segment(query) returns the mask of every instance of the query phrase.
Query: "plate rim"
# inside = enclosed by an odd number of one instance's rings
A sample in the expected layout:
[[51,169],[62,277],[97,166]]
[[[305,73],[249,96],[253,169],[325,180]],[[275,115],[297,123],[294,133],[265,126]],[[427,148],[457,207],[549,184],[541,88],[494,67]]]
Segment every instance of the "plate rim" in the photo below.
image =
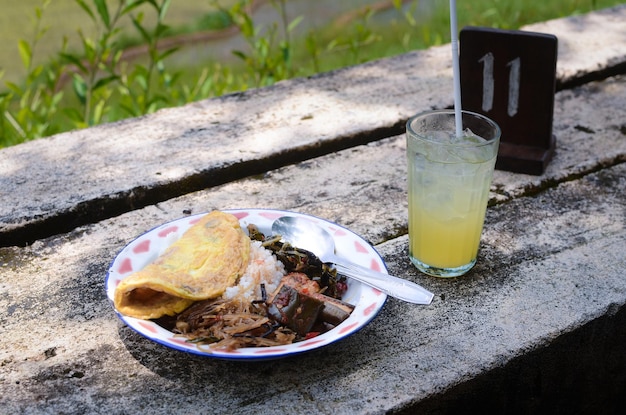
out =
[[[379,299],[370,306],[374,308],[361,319],[362,323],[352,322],[352,326],[344,325],[350,318],[331,330],[312,339],[282,346],[240,348],[233,351],[219,350],[202,350],[195,344],[185,345],[171,342],[150,335],[147,331],[152,331],[152,325],[174,336],[172,332],[149,320],[143,320],[123,315],[116,309],[112,298],[109,294],[111,288],[109,282],[115,272],[113,268],[122,255],[138,240],[162,228],[166,228],[175,223],[186,221],[190,222],[211,212],[207,211],[199,213],[187,215],[161,223],[138,235],[127,243],[118,251],[107,269],[104,281],[104,286],[108,300],[119,319],[132,330],[138,333],[149,340],[168,348],[198,356],[223,360],[250,361],[278,359],[302,354],[326,347],[356,333],[365,327],[380,313],[388,298],[386,294],[355,280],[351,280],[351,284],[360,284],[360,290],[368,289]],[[381,268],[381,272],[388,273],[386,265],[382,257],[374,247],[361,236],[347,228],[329,220],[310,214],[281,209],[263,208],[235,208],[233,209],[214,209],[233,214],[248,213],[242,218],[237,217],[242,227],[244,219],[252,214],[264,214],[284,216],[302,216],[323,223],[326,227],[330,226],[348,234],[366,246],[371,259],[375,259]],[[336,330],[341,331],[337,335]],[[355,305],[359,304],[358,300]],[[287,347],[286,351],[282,350]]]

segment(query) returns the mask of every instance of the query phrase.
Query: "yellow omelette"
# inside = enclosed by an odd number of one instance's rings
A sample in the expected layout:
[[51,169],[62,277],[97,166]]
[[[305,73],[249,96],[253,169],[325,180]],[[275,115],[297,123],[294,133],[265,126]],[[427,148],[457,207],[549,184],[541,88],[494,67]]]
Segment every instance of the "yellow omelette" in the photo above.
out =
[[166,315],[177,315],[196,301],[220,297],[228,287],[234,285],[247,268],[250,255],[250,239],[242,230],[236,217],[230,214],[218,211],[213,211],[203,217],[183,234],[181,238],[166,249],[164,253],[153,262],[122,280],[116,288],[114,298],[115,307],[121,313],[128,316],[144,319],[157,318]]

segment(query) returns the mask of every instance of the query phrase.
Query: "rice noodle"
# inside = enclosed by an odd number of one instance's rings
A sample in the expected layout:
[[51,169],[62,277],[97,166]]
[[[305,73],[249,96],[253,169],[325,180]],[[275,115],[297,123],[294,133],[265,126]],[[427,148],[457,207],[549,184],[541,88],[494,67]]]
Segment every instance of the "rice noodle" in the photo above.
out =
[[199,348],[220,349],[233,349],[252,346],[269,346],[289,344],[295,340],[296,334],[286,328],[278,326],[267,317],[264,304],[256,305],[253,301],[262,299],[261,285],[263,284],[268,293],[274,292],[285,273],[283,264],[268,250],[262,247],[260,241],[252,241],[250,254],[251,258],[247,269],[236,285],[227,289],[223,296],[215,300],[208,300],[196,303],[178,316],[175,331],[187,338],[191,342],[197,343]]
[[[329,301],[313,298],[311,293],[318,294],[320,289],[326,290],[322,297],[340,300],[347,287],[344,277],[338,278],[336,270],[323,262],[312,253],[280,242],[279,238],[263,243],[257,240],[251,241],[250,262],[244,274],[234,286],[228,288],[220,298],[195,303],[177,317],[173,331],[187,338],[189,342],[197,343],[198,348],[207,350],[216,349],[230,350],[243,347],[256,347],[275,346],[289,344],[329,330],[343,320],[351,311],[350,305],[346,304],[338,306]],[[275,301],[267,302],[266,295],[276,292],[288,270],[290,276],[284,280],[284,284],[294,290],[291,285],[298,274],[318,288],[311,291],[301,281],[296,284],[302,291],[296,294],[297,305],[288,311],[280,311],[277,318],[276,306],[282,310],[285,305],[278,305]],[[321,309],[329,309],[320,320],[316,321]],[[321,307],[314,302],[323,301]],[[286,323],[281,325],[276,320]],[[308,313],[309,317],[303,317]]]

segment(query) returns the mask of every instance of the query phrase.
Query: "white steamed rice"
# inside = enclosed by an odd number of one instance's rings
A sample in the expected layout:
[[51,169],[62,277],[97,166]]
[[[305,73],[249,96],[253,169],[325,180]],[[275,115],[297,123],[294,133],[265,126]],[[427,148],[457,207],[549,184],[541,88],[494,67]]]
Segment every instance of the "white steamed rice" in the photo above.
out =
[[265,284],[266,293],[269,295],[278,287],[281,279],[285,274],[284,265],[268,250],[262,247],[260,241],[251,241],[250,262],[244,274],[239,280],[237,285],[227,288],[223,296],[224,299],[229,300],[237,299],[243,302],[248,302],[262,299],[260,284]]

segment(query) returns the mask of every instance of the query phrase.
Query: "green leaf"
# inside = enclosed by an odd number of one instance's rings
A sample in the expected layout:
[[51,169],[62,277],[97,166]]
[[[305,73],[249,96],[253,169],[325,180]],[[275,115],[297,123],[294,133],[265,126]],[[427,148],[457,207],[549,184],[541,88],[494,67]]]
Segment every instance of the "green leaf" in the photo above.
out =
[[158,73],[162,74],[165,72],[165,68],[164,64],[162,60],[156,60],[155,67]]
[[136,73],[134,77],[134,82],[135,82],[139,85],[141,89],[145,91],[146,90],[148,85],[147,81],[147,77],[146,72],[148,71],[141,71],[144,73]]
[[119,79],[119,76],[115,75],[111,75],[113,76],[110,76],[99,79],[93,87],[94,91],[99,89],[109,84],[110,83]]
[[24,91],[16,84],[12,82],[7,81],[5,84],[14,94],[18,96],[22,96],[24,93]]
[[179,47],[175,47],[173,48],[172,48],[165,50],[162,54],[158,55],[158,61],[161,61],[179,50]]
[[151,37],[145,29],[141,24],[142,19],[143,21],[143,16],[141,13],[138,17],[134,17],[132,18],[132,22],[137,31],[141,34],[141,36],[146,43],[150,43],[151,39]]
[[147,77],[149,76],[149,72],[148,68],[142,65],[138,64],[136,64],[133,69],[133,76],[142,76]]
[[19,53],[22,60],[23,64],[26,69],[30,68],[32,55],[32,51],[30,46],[26,41],[22,40],[20,40],[18,44]]
[[37,92],[39,92],[38,90],[34,95],[30,102],[29,109],[33,115],[39,109],[41,104],[42,104],[42,100],[40,99],[41,95]]
[[167,34],[170,29],[170,26],[162,24],[158,24],[156,29],[155,31],[155,35],[158,39],[159,38],[163,37],[163,35]]
[[85,36],[83,32],[79,30],[78,33],[82,43],[84,57],[92,63],[96,54],[96,45],[92,39]]
[[26,134],[24,130],[21,127],[19,122],[14,118],[10,112],[6,111],[5,111],[4,115],[16,132],[20,137],[22,140],[26,138]]
[[96,18],[91,9],[83,0],[75,0],[78,5],[90,16],[92,20],[96,21]]
[[281,48],[283,62],[289,62],[291,57],[291,50],[289,46],[287,45],[282,45]]
[[404,13],[405,18],[411,27],[415,27],[417,24],[415,18],[411,12],[408,11]]
[[301,22],[303,20],[303,16],[299,16],[289,23],[287,30],[288,32],[292,32]]
[[240,30],[243,36],[247,38],[251,38],[255,35],[254,28],[254,24],[250,16],[246,14],[242,15],[243,20],[242,24],[240,26]]
[[87,85],[84,79],[78,74],[73,75],[72,83],[73,89],[77,97],[83,106],[86,104],[87,89]]
[[108,8],[105,0],[94,0],[98,13],[99,14],[101,19],[107,28],[110,28],[110,18]]
[[230,52],[236,56],[245,61],[248,59],[247,55],[243,52],[238,50],[234,50]]
[[63,112],[65,113],[68,118],[72,121],[74,125],[80,127],[84,127],[83,116],[76,108],[64,108]]
[[141,115],[140,112],[129,105],[127,104],[120,104],[120,108],[126,112],[131,116],[133,117]]
[[100,100],[97,104],[94,109],[93,118],[91,122],[91,124],[97,124],[101,123],[103,115],[104,115],[106,102],[105,100]]
[[145,1],[143,0],[135,0],[137,1],[132,1],[128,3],[124,9],[123,8],[122,14],[125,15],[129,13],[131,11],[145,3]]
[[162,5],[160,11],[159,16],[159,20],[162,21],[164,20],[168,10],[171,3],[171,0],[165,0]]
[[76,56],[71,54],[61,53],[60,52],[60,57],[67,62],[71,63],[77,66],[83,72],[87,72],[87,68],[86,67],[81,60]]
[[51,104],[55,109],[63,97],[64,95],[63,91],[57,92],[59,93],[54,94],[52,99]]

